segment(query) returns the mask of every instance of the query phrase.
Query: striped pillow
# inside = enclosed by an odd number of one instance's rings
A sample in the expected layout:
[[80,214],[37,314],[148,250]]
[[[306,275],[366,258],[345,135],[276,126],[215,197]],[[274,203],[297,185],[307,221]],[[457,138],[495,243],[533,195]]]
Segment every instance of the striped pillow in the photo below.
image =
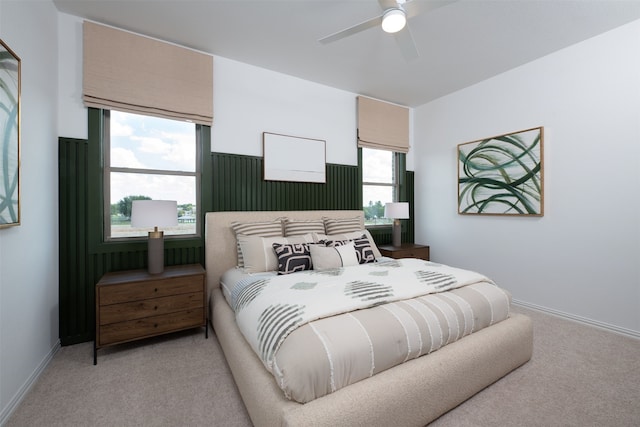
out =
[[244,267],[244,260],[238,239],[238,235],[268,237],[283,237],[282,224],[282,218],[279,218],[273,221],[261,222],[247,222],[249,223],[232,222],[231,227],[236,236],[238,267]]
[[323,219],[325,228],[325,233],[329,235],[336,234],[341,234],[363,230],[364,228],[360,217],[351,218],[345,219],[333,219],[324,217]]
[[309,234],[314,233],[325,233],[325,228],[323,220],[294,220],[285,218],[283,223],[284,225],[284,236],[295,236]]

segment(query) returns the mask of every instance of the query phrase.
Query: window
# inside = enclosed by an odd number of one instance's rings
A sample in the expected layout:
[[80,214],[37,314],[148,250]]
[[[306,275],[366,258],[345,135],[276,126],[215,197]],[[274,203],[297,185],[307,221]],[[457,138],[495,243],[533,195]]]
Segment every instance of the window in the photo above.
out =
[[104,110],[104,176],[105,240],[145,236],[150,229],[137,229],[130,226],[131,200],[142,199],[165,200],[176,200],[178,207],[178,226],[163,228],[165,236],[177,235],[193,237],[200,234],[200,222],[198,212],[200,204],[200,170],[201,144],[197,139],[196,125],[190,122],[167,119],[115,111]]
[[363,207],[365,218],[365,225],[382,225],[391,224],[392,220],[384,218],[384,207],[387,202],[393,202],[398,200],[398,153],[390,151],[374,149],[362,147],[362,157]]

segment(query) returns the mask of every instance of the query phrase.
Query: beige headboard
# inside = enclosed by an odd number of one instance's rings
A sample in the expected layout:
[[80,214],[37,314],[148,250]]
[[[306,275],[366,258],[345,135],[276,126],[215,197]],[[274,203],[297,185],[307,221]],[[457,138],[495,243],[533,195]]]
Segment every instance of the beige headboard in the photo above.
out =
[[320,219],[324,217],[335,218],[353,218],[357,216],[361,218],[362,225],[364,225],[364,214],[362,210],[323,210],[319,211],[256,211],[248,212],[244,211],[222,212],[206,212],[205,237],[205,254],[207,277],[207,286],[209,290],[219,286],[219,281],[222,274],[237,264],[237,253],[235,236],[231,229],[230,224],[235,221],[242,222],[273,220],[283,217],[300,220],[309,219]]

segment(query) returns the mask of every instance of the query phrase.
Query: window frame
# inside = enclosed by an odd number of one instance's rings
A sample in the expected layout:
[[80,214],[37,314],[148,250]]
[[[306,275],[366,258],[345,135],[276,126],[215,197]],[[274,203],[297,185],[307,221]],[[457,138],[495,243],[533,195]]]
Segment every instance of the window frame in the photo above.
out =
[[[87,157],[85,162],[87,181],[80,190],[87,201],[85,214],[87,218],[86,239],[87,254],[104,254],[104,262],[109,262],[109,256],[121,252],[144,251],[147,247],[145,238],[135,238],[104,241],[104,199],[103,195],[104,189],[103,180],[104,159],[102,145],[104,121],[101,108],[87,107],[88,134],[86,140],[80,140],[87,144]],[[175,249],[180,250],[186,249],[200,251],[204,251],[204,222],[206,213],[213,210],[213,201],[212,184],[213,174],[211,152],[211,126],[205,125],[196,126],[197,139],[200,143],[200,150],[202,154],[200,199],[202,208],[198,210],[198,218],[202,223],[200,236],[165,239],[165,250]],[[173,263],[181,264],[179,260]]]
[[[401,152],[379,149],[383,151],[391,151],[393,155],[392,164],[393,172],[392,174],[394,182],[392,184],[384,183],[370,182],[364,181],[363,174],[364,170],[363,157],[363,148],[372,149],[374,148],[358,147],[358,165],[362,191],[364,192],[364,185],[375,186],[393,187],[393,198],[392,202],[405,201],[404,193],[406,192],[404,177],[406,173],[406,154]],[[392,226],[392,222],[388,224],[365,224],[365,228],[388,228]],[[363,201],[361,199],[362,208],[364,209]]]
[[[110,198],[111,188],[111,182],[110,178],[112,172],[184,176],[191,176],[195,177],[196,214],[195,233],[174,235],[165,234],[165,240],[178,240],[199,239],[203,238],[203,203],[202,184],[203,152],[202,129],[204,125],[194,123],[194,133],[196,154],[195,159],[195,168],[194,172],[156,169],[138,169],[122,167],[112,167],[110,161],[110,117],[111,109],[100,109],[102,128],[100,140],[101,144],[100,148],[103,160],[102,175],[102,205],[103,209],[102,216],[102,241],[106,243],[122,243],[146,240],[148,236],[111,237],[111,202]],[[144,116],[144,114],[135,113],[135,114]]]

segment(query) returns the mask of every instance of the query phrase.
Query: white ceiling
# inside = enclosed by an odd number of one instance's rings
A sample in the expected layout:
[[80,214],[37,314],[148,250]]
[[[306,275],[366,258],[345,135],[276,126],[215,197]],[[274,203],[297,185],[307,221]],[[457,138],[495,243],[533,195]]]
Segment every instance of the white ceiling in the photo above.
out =
[[[471,85],[535,59],[640,18],[640,0],[477,0],[441,1],[438,8],[411,18],[408,23],[421,57],[407,63],[392,36],[375,27],[327,45],[319,43],[318,39],[381,14],[382,10],[377,0],[53,0],[59,11],[114,26],[210,53],[352,92],[414,107]],[[415,2],[434,2],[430,0],[411,0]]]

